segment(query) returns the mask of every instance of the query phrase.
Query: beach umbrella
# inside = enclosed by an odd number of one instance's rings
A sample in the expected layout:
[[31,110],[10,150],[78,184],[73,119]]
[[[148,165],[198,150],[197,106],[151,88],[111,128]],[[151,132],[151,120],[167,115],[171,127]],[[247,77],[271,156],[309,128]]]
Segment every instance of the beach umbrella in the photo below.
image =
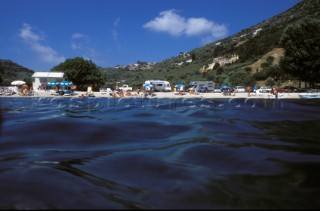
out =
[[232,87],[225,85],[224,85],[219,88],[223,89],[230,89]]
[[152,84],[143,84],[144,87],[152,87],[154,85]]
[[69,86],[73,83],[72,82],[65,80],[67,81],[64,81],[59,83],[61,87],[62,86]]
[[175,86],[176,88],[180,87],[184,87],[186,85],[182,84],[176,84]]
[[16,81],[11,82],[11,86],[12,85],[16,86],[25,84],[26,82],[18,80]]
[[56,86],[58,83],[55,81],[51,81],[47,83],[47,86]]

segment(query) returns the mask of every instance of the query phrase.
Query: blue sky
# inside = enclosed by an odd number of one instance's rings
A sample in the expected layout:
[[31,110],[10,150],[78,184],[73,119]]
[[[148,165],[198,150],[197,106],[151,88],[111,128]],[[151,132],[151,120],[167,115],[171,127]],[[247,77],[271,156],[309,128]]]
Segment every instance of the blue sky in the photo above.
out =
[[123,65],[132,64],[138,61],[157,62],[176,56],[181,52],[187,52],[193,49],[229,36],[280,13],[290,8],[301,0],[0,0],[0,59],[9,59],[23,66],[36,71],[47,71],[67,59],[79,56],[91,60],[100,67],[111,67],[117,65]]

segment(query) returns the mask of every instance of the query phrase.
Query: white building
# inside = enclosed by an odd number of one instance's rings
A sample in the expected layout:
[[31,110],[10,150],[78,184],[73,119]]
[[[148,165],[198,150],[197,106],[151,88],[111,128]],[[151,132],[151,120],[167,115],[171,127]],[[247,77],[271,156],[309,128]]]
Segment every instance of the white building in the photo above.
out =
[[51,81],[61,82],[64,81],[64,73],[62,72],[35,72],[32,76],[33,79],[34,77],[33,84],[33,88],[34,90],[38,90],[39,87],[45,82],[47,83]]

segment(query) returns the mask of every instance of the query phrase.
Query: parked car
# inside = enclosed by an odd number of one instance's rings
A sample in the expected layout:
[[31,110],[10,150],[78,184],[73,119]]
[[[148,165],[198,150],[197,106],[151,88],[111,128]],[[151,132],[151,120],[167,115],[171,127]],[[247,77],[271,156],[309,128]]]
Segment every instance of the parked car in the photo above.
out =
[[132,87],[130,87],[126,84],[125,84],[123,85],[121,86],[123,87],[119,87],[119,90],[123,90],[125,92],[129,90],[130,91],[132,91]]
[[242,86],[235,86],[234,90],[236,91],[234,92],[245,92],[245,88]]
[[269,86],[263,86],[258,89],[259,91],[259,92],[263,93],[267,93],[271,91],[271,87]]
[[199,92],[203,93],[208,92],[208,87],[202,86],[204,87],[200,87],[198,91]]
[[100,89],[100,93],[103,94],[107,94],[112,95],[113,92],[111,88],[107,88],[103,87],[101,88]]
[[188,88],[187,91],[193,91],[197,88],[194,86],[192,86]]
[[292,86],[285,86],[281,87],[282,92],[299,92],[299,88]]
[[221,91],[221,88],[219,87],[215,87],[213,91],[213,92],[218,93],[222,92]]

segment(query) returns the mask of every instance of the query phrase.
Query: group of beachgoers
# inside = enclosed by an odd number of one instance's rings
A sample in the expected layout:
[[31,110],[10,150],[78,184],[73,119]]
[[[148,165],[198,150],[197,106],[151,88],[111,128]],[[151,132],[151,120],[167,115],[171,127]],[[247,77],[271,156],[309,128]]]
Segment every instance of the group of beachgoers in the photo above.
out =
[[13,89],[8,89],[0,88],[0,95],[11,95],[15,94],[15,91],[11,90]]
[[145,90],[137,89],[135,94],[134,94],[129,90],[123,91],[125,90],[114,90],[112,94],[112,97],[117,98],[134,96],[143,97],[151,96],[152,97],[156,96],[156,94],[155,94],[153,89],[152,88],[148,90]]
[[33,87],[30,87],[29,89],[28,85],[24,84],[26,85],[21,85],[23,86],[19,89],[15,87],[3,88],[5,87],[0,88],[0,95],[4,95],[9,96],[17,94],[21,96],[33,96],[34,94],[34,92]]
[[[153,87],[143,87],[145,88],[135,90],[135,91],[119,89],[113,90],[110,89],[101,94],[105,94],[107,93],[109,97],[117,98],[128,97],[152,97],[157,96]],[[45,84],[38,90],[33,90],[32,85],[29,89],[28,85],[24,84],[20,88],[16,87],[0,87],[0,95],[5,96],[15,95],[24,96],[46,96],[38,93],[44,89],[45,93],[48,93],[48,89],[45,88]],[[96,92],[95,94],[90,86],[87,90],[88,91],[84,92],[76,93],[77,86],[73,85],[66,88],[68,89],[61,89],[58,85],[54,88],[49,90],[50,95],[59,96],[72,96],[77,95],[82,98],[89,97],[95,97]],[[248,97],[253,96],[265,96],[278,98],[279,97],[283,97],[283,93],[275,87],[273,87],[269,90],[265,92],[260,92],[259,89],[255,90],[254,91],[252,87],[248,86],[245,89],[245,94],[246,92]],[[173,92],[174,95],[180,95],[182,96],[187,94],[194,95],[198,95],[201,93],[195,89],[186,91],[184,87],[182,88],[175,88]],[[225,88],[221,89],[221,95],[226,97],[230,96],[230,97],[238,95],[238,92],[233,89],[234,88],[228,87],[230,88]],[[158,95],[162,97],[162,94]]]

